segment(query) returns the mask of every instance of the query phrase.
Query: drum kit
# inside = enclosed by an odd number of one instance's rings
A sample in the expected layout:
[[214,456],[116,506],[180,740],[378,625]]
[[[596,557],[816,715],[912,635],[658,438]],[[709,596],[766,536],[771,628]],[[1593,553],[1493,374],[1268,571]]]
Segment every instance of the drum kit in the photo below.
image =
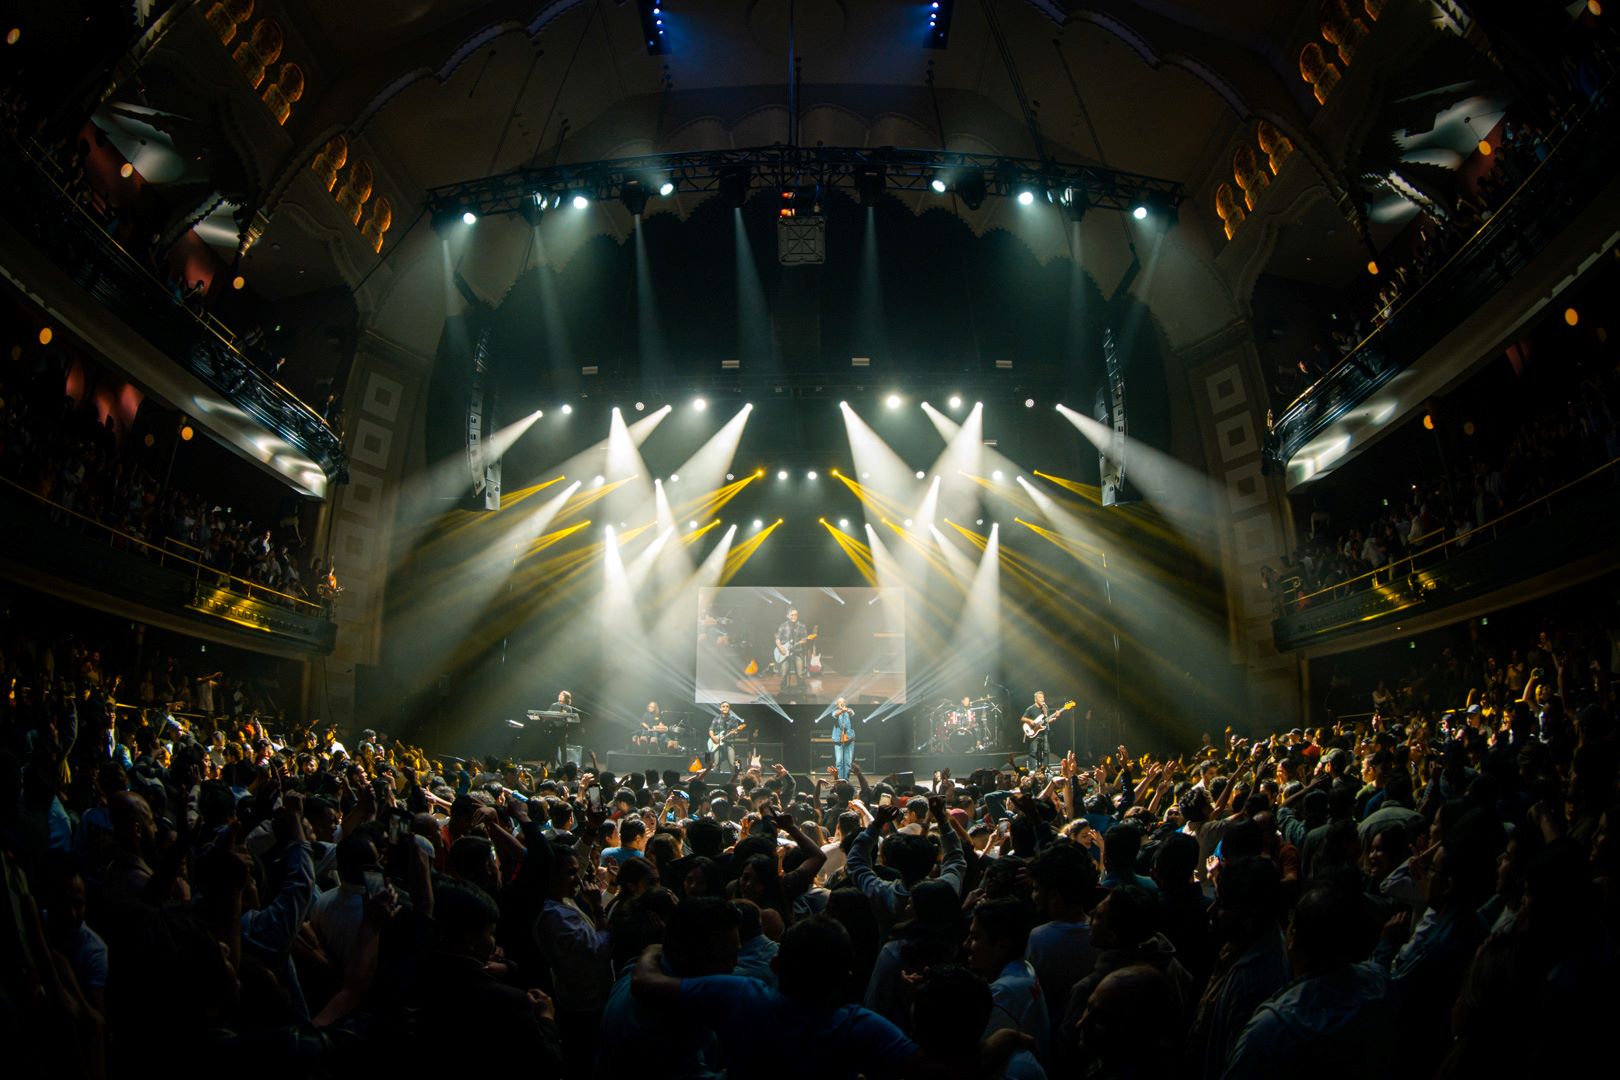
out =
[[1001,709],[991,697],[982,697],[963,703],[945,701],[936,706],[929,714],[929,736],[926,749],[931,752],[962,753],[993,749],[1001,718]]

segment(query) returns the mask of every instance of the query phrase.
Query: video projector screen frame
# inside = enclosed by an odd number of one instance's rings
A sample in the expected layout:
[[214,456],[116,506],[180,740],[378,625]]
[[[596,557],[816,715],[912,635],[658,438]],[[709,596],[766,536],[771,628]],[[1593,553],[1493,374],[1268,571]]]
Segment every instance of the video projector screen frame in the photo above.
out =
[[[906,675],[906,592],[900,588],[760,587],[704,587],[697,590],[695,704],[733,703],[826,704],[843,695],[851,704],[906,703],[908,691]],[[781,691],[781,676],[774,660],[776,631],[794,606],[799,610],[801,623],[818,636],[805,642],[805,670],[801,686]],[[821,671],[810,670],[819,659]]]

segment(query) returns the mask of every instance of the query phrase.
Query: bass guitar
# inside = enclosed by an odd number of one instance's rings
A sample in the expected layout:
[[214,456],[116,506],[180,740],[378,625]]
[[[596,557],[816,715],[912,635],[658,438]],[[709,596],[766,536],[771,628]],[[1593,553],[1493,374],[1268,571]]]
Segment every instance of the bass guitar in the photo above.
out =
[[747,728],[747,723],[739,723],[735,728],[717,733],[711,732],[707,739],[707,748],[711,754],[718,750],[731,736]]
[[1025,718],[1022,723],[1024,741],[1032,740],[1047,731],[1051,724],[1057,720],[1062,714],[1076,706],[1076,701],[1071,699],[1055,711],[1040,717]]

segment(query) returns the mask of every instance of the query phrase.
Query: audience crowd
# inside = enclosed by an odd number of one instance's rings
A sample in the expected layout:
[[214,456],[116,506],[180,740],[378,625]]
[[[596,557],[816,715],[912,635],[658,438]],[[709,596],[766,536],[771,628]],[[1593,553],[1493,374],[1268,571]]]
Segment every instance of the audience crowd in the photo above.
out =
[[359,1068],[479,1068],[576,1077],[643,1061],[677,1076],[1132,1076],[1152,1070],[1204,1077],[1498,1075],[1594,1054],[1612,989],[1620,893],[1613,665],[1601,639],[1549,632],[1507,664],[1487,658],[1381,694],[1374,715],[1317,729],[1211,737],[1176,758],[1117,750],[1093,763],[1068,756],[1048,775],[1007,768],[903,786],[897,777],[796,776],[780,765],[737,773],[610,774],[599,768],[443,758],[369,730],[352,735],[210,709],[195,717],[108,709],[118,684],[80,652],[46,663],[49,650],[8,652],[0,760],[0,852],[10,900],[1,1016],[21,1064],[90,1076],[150,1070],[157,1032],[168,1070],[323,1075]]
[[[317,553],[306,557],[295,506],[272,526],[222,502],[223,496],[210,497],[171,486],[155,473],[151,448],[135,445],[132,436],[118,432],[111,417],[99,422],[95,412],[63,393],[63,373],[50,363],[30,372],[14,366],[0,384],[0,476],[51,505],[33,504],[69,528],[82,528],[86,519],[116,531],[115,545],[152,559],[161,550],[195,560],[223,575],[232,575],[276,590],[267,599],[299,598],[319,602],[336,594],[333,566]],[[28,512],[15,498],[17,510]]]
[[1358,519],[1342,520],[1319,504],[1312,511],[1305,541],[1273,567],[1262,567],[1262,578],[1279,614],[1408,575],[1415,569],[1405,558],[1453,539],[1460,546],[1489,542],[1490,536],[1469,534],[1620,457],[1620,368],[1612,349],[1599,362],[1574,365],[1568,384],[1569,395],[1536,407],[1519,402],[1519,418],[1505,437],[1470,440],[1476,454],[1438,479],[1420,479],[1403,489],[1386,489],[1377,507]]

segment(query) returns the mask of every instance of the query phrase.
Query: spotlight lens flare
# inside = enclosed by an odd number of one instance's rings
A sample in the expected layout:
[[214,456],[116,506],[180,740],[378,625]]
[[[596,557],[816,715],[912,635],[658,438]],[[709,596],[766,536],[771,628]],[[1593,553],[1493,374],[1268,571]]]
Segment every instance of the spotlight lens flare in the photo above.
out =
[[680,478],[678,473],[672,473],[669,478],[670,482],[679,482]]
[[925,471],[919,470],[914,473],[916,479],[921,480],[925,478]]
[[467,225],[473,225],[477,220],[477,216],[475,212],[468,210],[463,213],[462,218],[463,223]]
[[788,479],[789,475],[788,470],[782,469],[777,472],[777,479],[780,481],[784,481]]
[[560,411],[563,415],[571,415],[573,410],[571,404],[566,404],[566,403],[561,406]]
[[992,473],[992,479],[996,481],[1002,481],[1004,478],[1004,473],[1000,470],[994,470]]
[[582,194],[576,194],[572,200],[572,204],[575,209],[582,210],[586,208],[589,204],[589,198]]
[[699,397],[692,402],[692,406],[695,411],[703,411],[706,409],[707,405],[706,399]]
[[596,475],[593,480],[593,486],[598,487],[602,486],[605,482],[605,478],[601,475]]
[[885,403],[886,407],[890,409],[897,409],[901,406],[902,402],[900,395],[892,393],[886,396]]
[[847,529],[849,526],[849,520],[846,518],[839,518],[838,524],[841,529]]
[[930,187],[933,192],[937,194],[943,194],[947,191],[947,186],[944,180],[935,177],[930,183]]
[[1139,221],[1145,220],[1148,215],[1147,207],[1138,204],[1132,211],[1132,217]]
[[1020,192],[1017,197],[1019,204],[1023,206],[1028,206],[1033,204],[1034,200],[1034,194],[1030,191],[1026,190]]
[[953,395],[948,399],[948,404],[951,409],[959,409],[962,404],[962,398],[958,395]]
[[658,191],[659,195],[666,198],[673,194],[675,190],[674,182],[666,181],[660,185]]
[[634,405],[635,410],[639,412],[644,411],[645,407],[645,403],[641,401],[636,401]]
[[814,470],[810,470],[807,474],[807,479],[812,480],[812,481],[818,479],[818,473]]

